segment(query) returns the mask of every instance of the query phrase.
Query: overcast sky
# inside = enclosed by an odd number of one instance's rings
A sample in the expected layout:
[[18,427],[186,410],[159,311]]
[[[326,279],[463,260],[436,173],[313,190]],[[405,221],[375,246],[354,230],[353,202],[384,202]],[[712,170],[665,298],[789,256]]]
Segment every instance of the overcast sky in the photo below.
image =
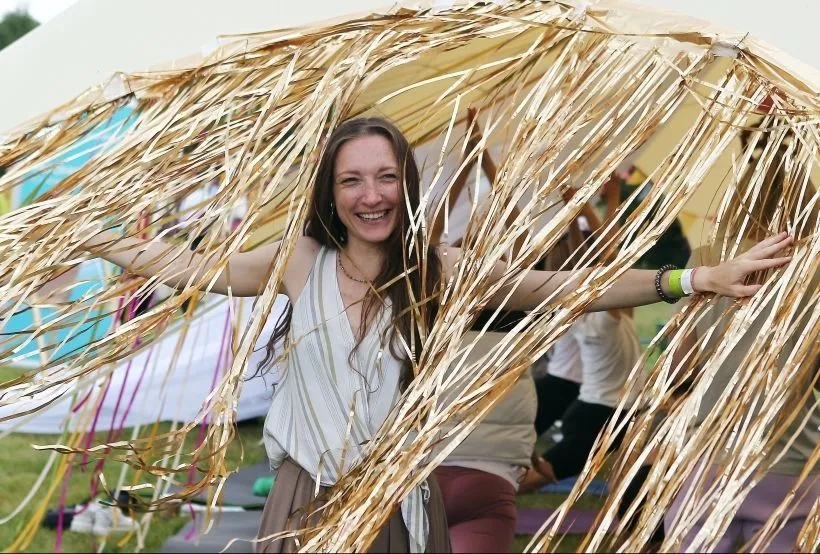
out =
[[26,8],[31,15],[41,23],[46,22],[73,4],[78,0],[0,0],[0,17],[6,13],[14,10],[18,8]]

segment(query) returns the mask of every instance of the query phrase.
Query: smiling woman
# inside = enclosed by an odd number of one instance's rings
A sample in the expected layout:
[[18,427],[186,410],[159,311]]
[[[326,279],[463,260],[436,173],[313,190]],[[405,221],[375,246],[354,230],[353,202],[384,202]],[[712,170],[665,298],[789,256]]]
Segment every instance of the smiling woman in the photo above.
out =
[[[20,398],[103,379],[111,365],[153,345],[184,308],[194,307],[200,291],[257,297],[246,332],[237,332],[230,365],[201,409],[208,422],[195,449],[181,446],[190,426],[159,437],[146,428],[125,442],[71,437],[45,448],[68,454],[63,460],[120,460],[143,471],[134,486],[156,488],[148,510],[166,506],[165,485],[202,470],[185,494],[223,486],[231,470],[224,456],[240,389],[269,387],[260,380],[242,383],[251,355],[281,291],[291,300],[281,380],[274,392],[264,437],[280,483],[269,504],[292,521],[303,550],[366,551],[382,529],[412,550],[433,549],[440,530],[435,489],[424,495],[425,482],[440,458],[428,457],[451,421],[453,443],[470,433],[536,357],[544,353],[584,310],[617,308],[700,291],[756,298],[736,304],[718,349],[708,355],[697,390],[763,303],[773,303],[771,326],[740,364],[730,400],[709,412],[713,424],[690,441],[679,432],[692,422],[697,395],[679,404],[673,393],[690,369],[662,354],[642,395],[640,419],[663,421],[652,438],[637,424],[629,430],[611,482],[626,483],[635,462],[655,451],[655,470],[642,491],[655,521],[694,472],[703,452],[729,452],[721,482],[728,486],[687,503],[663,549],[671,551],[704,511],[710,522],[726,522],[748,489],[744,479],[767,470],[760,452],[774,443],[786,422],[799,419],[795,406],[814,382],[810,333],[796,334],[797,297],[814,298],[807,277],[817,270],[820,235],[815,225],[818,142],[817,79],[753,39],[613,0],[532,2],[403,2],[374,14],[365,0],[289,4],[305,18],[291,21],[278,2],[197,0],[125,2],[85,0],[0,56],[17,86],[4,90],[5,130],[39,113],[49,113],[4,136],[0,164],[8,168],[0,189],[18,194],[85,143],[128,100],[134,103],[125,136],[25,209],[9,212],[0,221],[0,297],[12,298],[0,320],[37,301],[31,292],[94,252],[148,279],[118,278],[80,301],[61,304],[54,318],[5,341],[4,356],[14,360],[16,343],[47,337],[46,352],[56,352],[67,324],[74,337],[97,310],[166,283],[183,290],[89,345],[10,383],[0,383],[0,401],[20,416]],[[604,229],[579,272],[530,271],[614,169],[630,157],[656,184],[616,234]],[[729,239],[718,245],[724,265],[682,273],[627,270],[693,200],[703,201],[702,217],[719,217]],[[799,241],[787,268],[750,274],[783,263],[788,237],[777,235],[737,257],[770,187],[765,179],[778,143],[786,146],[784,202],[766,234],[789,228]],[[522,309],[527,333],[506,332],[484,360],[466,361],[466,334],[482,309]],[[583,549],[642,551],[653,521],[626,537],[598,525]],[[750,138],[770,145],[753,164],[747,193],[739,194],[740,169],[753,148],[742,149],[737,135],[762,116],[764,123]],[[196,215],[175,226],[175,205],[219,175],[220,187]],[[304,529],[295,491],[333,486],[316,504],[323,521]],[[272,26],[285,29],[228,39],[205,60],[184,61],[217,34]],[[118,75],[112,84],[63,103],[88,83],[104,82],[116,70],[136,70],[176,57],[162,72]],[[716,300],[703,294],[680,316],[690,329]],[[365,15],[304,27],[305,19],[339,14],[358,2]],[[399,127],[419,149],[428,149],[421,182]],[[462,237],[463,250],[443,247],[424,216],[441,217],[444,241]],[[398,170],[394,208],[380,185],[390,164]],[[337,175],[349,153],[362,183],[343,185]],[[472,106],[483,138],[473,147],[462,111]],[[621,492],[612,491],[600,521],[614,521]],[[126,15],[142,31],[123,41],[119,19]],[[805,527],[802,551],[816,550],[816,528]],[[784,504],[766,523],[772,531],[792,506]],[[229,216],[244,201],[247,214],[234,229]],[[549,533],[534,548],[554,549],[559,533]],[[789,358],[789,369],[770,371],[775,356]],[[396,123],[373,119],[345,121],[354,116],[379,113]],[[674,346],[682,335],[669,327],[662,339]],[[497,165],[492,178],[482,152],[493,153]],[[750,419],[744,406],[761,405],[763,417]],[[169,29],[174,45],[156,40],[158,29]],[[604,465],[600,455],[587,466],[589,477]],[[262,534],[286,528],[270,519]],[[88,61],[85,68],[61,62],[68,58]],[[30,57],[12,55],[40,43]],[[104,100],[122,89],[135,96]],[[244,28],[235,13],[255,23]],[[456,391],[445,408],[438,400]]]

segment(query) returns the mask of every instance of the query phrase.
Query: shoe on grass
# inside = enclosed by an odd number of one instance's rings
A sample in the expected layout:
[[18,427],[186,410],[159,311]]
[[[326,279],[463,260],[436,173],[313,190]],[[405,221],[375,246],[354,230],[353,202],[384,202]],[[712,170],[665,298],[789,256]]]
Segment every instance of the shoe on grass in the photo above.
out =
[[93,533],[97,515],[105,507],[97,499],[84,506],[77,506],[74,513],[69,526],[69,531],[80,533]]
[[126,533],[136,531],[139,527],[137,523],[134,519],[127,515],[118,507],[101,504],[102,509],[96,512],[92,531],[95,535],[104,536],[111,534]]

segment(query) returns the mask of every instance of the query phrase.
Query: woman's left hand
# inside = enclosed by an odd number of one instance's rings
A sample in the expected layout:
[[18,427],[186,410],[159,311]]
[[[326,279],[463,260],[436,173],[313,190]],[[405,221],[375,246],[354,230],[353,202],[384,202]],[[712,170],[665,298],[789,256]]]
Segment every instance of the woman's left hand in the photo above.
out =
[[794,241],[785,231],[777,235],[767,238],[737,257],[715,266],[698,268],[694,276],[693,287],[696,292],[712,292],[720,295],[732,297],[745,297],[753,295],[761,288],[763,284],[746,284],[747,277],[753,273],[783,266],[791,261],[791,256],[774,257],[783,253]]

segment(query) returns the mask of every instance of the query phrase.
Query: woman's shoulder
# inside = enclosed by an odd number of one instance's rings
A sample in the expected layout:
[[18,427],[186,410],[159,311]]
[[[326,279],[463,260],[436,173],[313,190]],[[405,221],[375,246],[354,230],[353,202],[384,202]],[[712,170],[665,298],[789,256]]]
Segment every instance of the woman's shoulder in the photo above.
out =
[[455,246],[451,246],[445,243],[433,246],[439,258],[444,275],[444,276],[448,276],[451,274],[456,262],[460,259],[462,252],[461,248]]

